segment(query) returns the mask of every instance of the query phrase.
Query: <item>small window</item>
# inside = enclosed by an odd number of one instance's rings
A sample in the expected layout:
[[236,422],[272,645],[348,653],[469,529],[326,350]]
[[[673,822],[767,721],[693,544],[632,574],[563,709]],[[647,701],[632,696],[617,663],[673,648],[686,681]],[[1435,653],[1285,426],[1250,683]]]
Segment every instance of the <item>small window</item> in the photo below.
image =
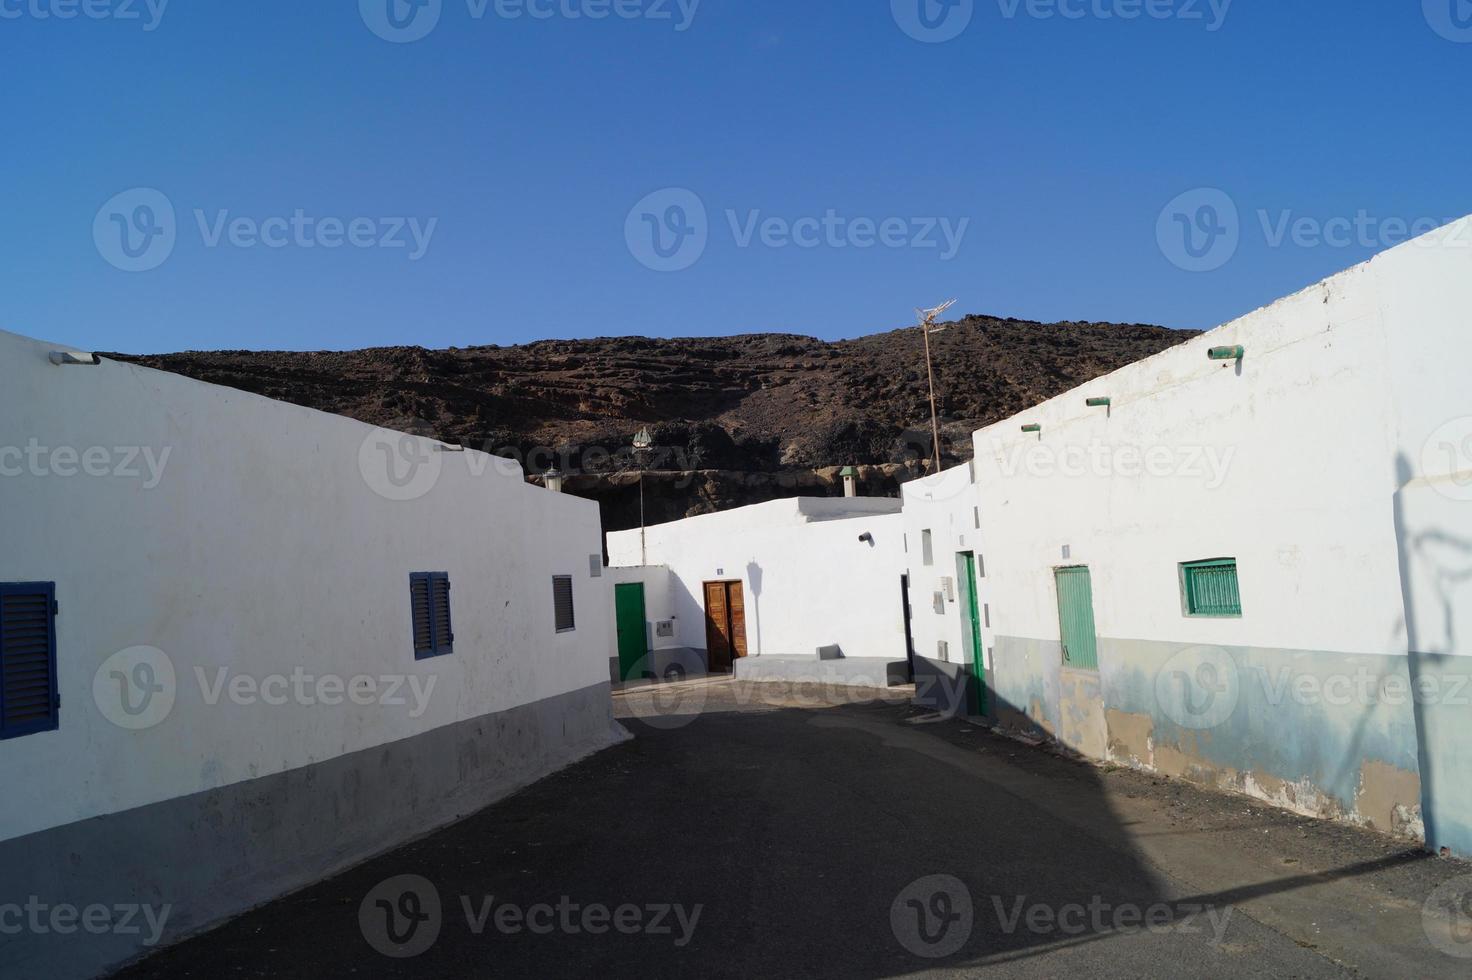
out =
[[928,566],[933,565],[933,556],[932,533],[928,528],[922,531],[922,559],[923,565]]
[[58,729],[59,725],[59,698],[57,681],[55,624],[56,608],[54,583],[0,583],[0,740]]
[[594,578],[598,578],[602,576],[603,570],[603,556],[600,554],[589,556],[589,562],[590,576]]
[[1181,576],[1184,611],[1187,616],[1210,617],[1238,617],[1242,616],[1236,558],[1227,558],[1181,564]]
[[575,630],[575,614],[573,596],[573,584],[571,576],[553,576],[553,591],[555,622],[555,628],[558,633],[569,632]]
[[452,654],[454,637],[451,620],[450,599],[450,581],[446,572],[411,573],[411,602],[414,656],[418,660]]

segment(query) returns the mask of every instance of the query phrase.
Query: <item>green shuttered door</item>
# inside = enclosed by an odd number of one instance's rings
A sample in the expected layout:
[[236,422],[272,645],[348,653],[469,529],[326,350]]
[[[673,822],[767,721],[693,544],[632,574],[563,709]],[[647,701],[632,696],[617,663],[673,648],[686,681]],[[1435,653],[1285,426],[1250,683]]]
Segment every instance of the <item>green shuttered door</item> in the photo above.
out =
[[1090,573],[1088,567],[1057,568],[1056,576],[1064,666],[1097,670],[1096,634],[1092,604],[1092,590]]

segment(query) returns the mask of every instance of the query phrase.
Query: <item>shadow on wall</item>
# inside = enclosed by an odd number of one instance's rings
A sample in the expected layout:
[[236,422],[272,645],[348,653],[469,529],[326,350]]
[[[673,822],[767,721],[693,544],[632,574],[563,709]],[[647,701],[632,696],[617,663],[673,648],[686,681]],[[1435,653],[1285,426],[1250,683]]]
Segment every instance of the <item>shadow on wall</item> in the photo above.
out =
[[1472,856],[1472,739],[1467,738],[1472,729],[1472,657],[1458,655],[1457,606],[1469,599],[1456,593],[1472,584],[1472,541],[1441,528],[1434,519],[1420,515],[1450,508],[1472,508],[1472,501],[1448,499],[1424,482],[1416,482],[1410,461],[1403,455],[1396,456],[1397,491],[1394,498],[1394,518],[1404,610],[1404,618],[1422,794],[1422,811],[1428,848]]

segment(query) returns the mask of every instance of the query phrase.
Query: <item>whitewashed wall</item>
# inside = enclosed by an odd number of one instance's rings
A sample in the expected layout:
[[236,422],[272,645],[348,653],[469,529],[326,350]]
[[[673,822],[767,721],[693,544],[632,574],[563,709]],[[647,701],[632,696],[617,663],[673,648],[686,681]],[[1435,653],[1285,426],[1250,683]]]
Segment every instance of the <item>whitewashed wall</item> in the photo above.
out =
[[[905,654],[899,578],[904,560],[899,500],[872,498],[793,498],[673,522],[646,529],[648,563],[668,566],[670,577],[669,609],[676,618],[675,646],[706,649],[702,583],[714,580],[741,580],[744,591],[749,655],[812,655],[819,646],[838,644],[847,656],[901,659]],[[636,530],[608,534],[609,562],[617,567],[640,564],[640,531]],[[873,545],[858,540],[864,532],[873,535]]]
[[[970,664],[965,632],[970,614],[963,608],[957,561],[957,553],[972,552],[982,559],[977,563],[978,606],[983,622],[983,664],[992,631],[985,625],[991,602],[989,570],[982,529],[988,525],[980,513],[981,498],[969,465],[964,465],[903,485],[903,517],[906,545],[905,559],[910,581],[910,600],[913,612],[912,631],[916,653],[924,658],[958,664]],[[923,533],[928,530],[931,534],[933,564],[925,565],[923,551]],[[942,656],[938,643],[946,643],[946,654]],[[944,596],[938,604],[935,599],[937,592]],[[944,587],[947,579],[952,586],[948,592]]]
[[[360,451],[375,430],[358,422],[124,363],[56,368],[46,358],[58,346],[0,332],[0,447],[67,447],[79,454],[100,446],[114,469],[129,446],[169,455],[155,487],[140,460],[141,475],[88,476],[65,453],[35,474],[0,476],[0,581],[55,581],[61,613],[57,622],[61,729],[0,742],[0,785],[29,787],[26,806],[0,805],[0,840],[304,766],[462,721],[607,682],[606,648],[613,624],[602,584],[590,579],[589,556],[601,552],[597,505],[526,485],[518,468],[476,453],[435,454],[440,473],[426,493],[411,501],[384,499],[360,470]],[[405,705],[235,704],[227,694],[207,704],[195,671],[214,686],[220,669],[259,680],[274,675],[401,676],[434,687],[417,718],[412,694]],[[161,724],[128,731],[108,720],[93,698],[94,676],[111,654],[140,644],[158,648],[170,658],[178,676],[175,704]],[[445,570],[451,578],[454,655],[416,662],[411,651],[409,574]],[[577,629],[554,632],[551,575],[574,578]]]

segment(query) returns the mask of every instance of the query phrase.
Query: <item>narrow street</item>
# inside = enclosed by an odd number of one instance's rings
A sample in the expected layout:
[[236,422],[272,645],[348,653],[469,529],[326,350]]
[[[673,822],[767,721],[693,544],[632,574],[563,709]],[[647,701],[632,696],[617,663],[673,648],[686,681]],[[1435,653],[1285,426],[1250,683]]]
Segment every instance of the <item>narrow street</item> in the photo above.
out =
[[1083,765],[957,721],[929,722],[897,691],[860,702],[769,685],[704,680],[614,693],[616,711],[635,737],[465,820],[148,959],[122,974],[129,977],[546,976],[858,977],[931,976],[1467,976],[1472,937],[1437,932],[1445,951],[1429,939],[1422,908],[1437,886],[1472,872],[1465,864],[1425,855],[1411,843],[1303,818],[1139,773]]

